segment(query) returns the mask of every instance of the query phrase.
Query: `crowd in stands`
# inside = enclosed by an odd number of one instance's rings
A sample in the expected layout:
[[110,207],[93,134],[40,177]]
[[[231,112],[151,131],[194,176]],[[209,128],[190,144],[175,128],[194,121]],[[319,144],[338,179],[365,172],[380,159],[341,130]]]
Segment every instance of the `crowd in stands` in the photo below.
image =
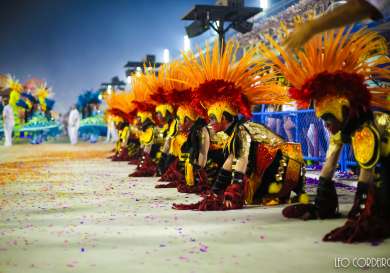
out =
[[271,35],[274,39],[278,38],[278,32],[280,28],[282,21],[285,25],[289,29],[293,28],[294,24],[294,20],[296,20],[296,16],[301,15],[307,16],[311,14],[319,14],[327,10],[330,5],[332,1],[330,0],[300,0],[290,6],[286,8],[283,5],[279,7],[283,10],[282,11],[273,15],[266,14],[255,21],[252,31],[248,33],[242,34],[237,35],[239,41],[241,45],[246,46],[254,45],[261,41],[267,43],[266,39],[264,37],[265,33]]

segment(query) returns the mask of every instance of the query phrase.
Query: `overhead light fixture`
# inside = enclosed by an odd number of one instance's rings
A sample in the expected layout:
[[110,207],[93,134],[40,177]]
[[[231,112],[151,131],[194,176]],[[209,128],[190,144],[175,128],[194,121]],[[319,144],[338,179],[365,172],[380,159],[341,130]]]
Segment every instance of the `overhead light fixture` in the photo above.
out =
[[251,22],[246,21],[243,21],[239,22],[233,22],[233,26],[232,24],[233,29],[237,31],[238,32],[242,33],[246,33],[251,31],[253,27],[253,23]]
[[186,32],[189,38],[192,38],[200,35],[207,31],[210,28],[209,23],[208,21],[194,20],[191,24],[185,27]]

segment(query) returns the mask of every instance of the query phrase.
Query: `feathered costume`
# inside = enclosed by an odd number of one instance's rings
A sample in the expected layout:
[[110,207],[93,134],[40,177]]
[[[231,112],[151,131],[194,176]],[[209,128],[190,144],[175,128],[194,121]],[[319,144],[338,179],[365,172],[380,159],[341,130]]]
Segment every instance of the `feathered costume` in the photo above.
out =
[[13,109],[15,117],[15,130],[23,137],[27,136],[31,138],[30,143],[35,144],[41,143],[48,136],[55,136],[59,134],[59,124],[52,119],[51,113],[55,103],[55,101],[50,98],[53,94],[51,90],[43,80],[27,80],[28,85],[23,85],[18,81],[9,75],[7,77],[7,87],[9,91],[10,104]]
[[[390,104],[386,99],[390,93],[390,88],[381,86],[367,86],[371,79],[389,81],[390,77],[388,51],[384,38],[376,33],[363,29],[351,34],[351,28],[340,28],[314,37],[300,50],[295,52],[287,51],[281,47],[270,36],[268,39],[274,48],[270,49],[263,45],[259,47],[260,54],[271,60],[278,70],[291,83],[290,96],[301,106],[314,105],[316,115],[325,121],[332,134],[325,164],[322,170],[315,203],[308,205],[296,205],[285,208],[283,213],[286,217],[310,219],[319,218],[332,218],[338,216],[338,198],[332,179],[343,144],[350,143],[356,160],[360,167],[360,176],[353,206],[348,215],[348,219],[344,226],[334,230],[324,237],[324,241],[339,241],[348,242],[381,240],[390,236],[390,140],[390,116],[383,112],[374,112],[373,109],[390,110]],[[374,174],[379,167],[380,174]],[[283,61],[279,58],[278,53],[282,56]]]
[[88,90],[79,96],[76,106],[83,117],[80,121],[80,126],[78,132],[81,138],[92,143],[96,143],[98,137],[106,135],[107,129],[107,125],[104,119],[103,113],[99,112],[99,108],[102,102],[101,95],[101,91],[96,91]]
[[136,107],[134,103],[134,93],[130,92],[116,92],[105,96],[104,98],[108,106],[106,113],[108,115],[114,120],[115,127],[119,130],[119,138],[116,144],[115,149],[115,154],[111,157],[113,161],[129,161],[136,160],[140,153],[140,146],[138,138],[138,130],[134,125],[136,114]]
[[276,203],[289,201],[291,191],[295,191],[299,195],[304,194],[302,168],[304,164],[300,144],[286,143],[278,136],[262,125],[247,121],[251,116],[251,107],[257,104],[284,104],[289,102],[286,88],[279,85],[273,78],[272,67],[256,58],[256,48],[245,52],[242,58],[238,60],[236,56],[239,49],[238,43],[230,40],[226,45],[224,51],[221,55],[216,42],[212,50],[206,45],[206,52],[199,51],[198,59],[192,52],[184,55],[184,62],[183,71],[186,75],[188,86],[194,89],[196,105],[202,105],[206,110],[209,117],[215,124],[219,124],[225,119],[229,124],[223,129],[214,129],[220,133],[224,133],[226,141],[224,147],[227,158],[212,187],[212,193],[199,203],[194,205],[174,205],[178,209],[221,210],[242,208],[244,204],[261,203],[267,203],[271,200]]
[[140,130],[139,139],[142,151],[142,155],[139,160],[135,171],[128,176],[133,177],[142,177],[155,176],[157,171],[157,166],[159,146],[157,142],[158,131],[156,126],[155,117],[155,106],[151,102],[151,91],[146,84],[148,81],[152,81],[154,76],[152,73],[147,74],[143,74],[132,77],[132,88],[131,92],[134,93],[135,98],[133,102],[136,106],[137,110],[136,117],[138,122],[138,126]]

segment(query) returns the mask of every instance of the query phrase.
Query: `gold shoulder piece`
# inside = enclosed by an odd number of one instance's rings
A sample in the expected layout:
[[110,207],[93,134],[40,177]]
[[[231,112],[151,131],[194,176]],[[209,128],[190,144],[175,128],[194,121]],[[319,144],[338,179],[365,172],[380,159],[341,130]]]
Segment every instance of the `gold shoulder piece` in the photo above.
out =
[[167,136],[170,137],[172,137],[176,135],[178,130],[178,124],[177,119],[175,119],[170,123]]
[[179,157],[181,153],[181,149],[182,145],[186,142],[187,138],[187,135],[182,133],[180,133],[171,139],[170,146],[170,150],[169,152],[173,155]]
[[299,143],[295,143],[287,142],[289,143],[284,143],[280,145],[280,148],[283,154],[284,155],[291,159],[292,159],[302,164],[304,164],[304,160],[302,151],[301,144]]
[[376,165],[379,159],[380,155],[380,137],[377,129],[369,125],[357,131],[356,131],[352,137],[352,146],[354,154],[356,160],[362,168],[369,169]]
[[254,141],[265,144],[269,144],[274,145],[284,143],[284,141],[281,137],[274,133],[263,125],[249,121],[243,124],[248,131]]
[[122,131],[120,137],[121,135],[121,139],[124,140],[126,139],[129,133],[129,126],[126,126]]
[[215,150],[222,149],[225,147],[229,137],[225,132],[222,131],[217,133],[212,133],[210,136],[211,140],[211,144],[210,149]]
[[154,132],[154,128],[148,128],[146,131],[141,133],[140,140],[141,144],[146,145],[151,144],[153,140]]

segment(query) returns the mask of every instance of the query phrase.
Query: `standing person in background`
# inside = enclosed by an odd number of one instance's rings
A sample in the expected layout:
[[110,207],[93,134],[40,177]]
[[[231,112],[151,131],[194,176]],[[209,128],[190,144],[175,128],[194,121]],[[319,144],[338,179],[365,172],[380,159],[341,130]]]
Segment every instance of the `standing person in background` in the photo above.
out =
[[[291,113],[287,115],[283,115],[283,127],[285,131],[287,137],[287,141],[290,142],[294,142],[294,134],[295,124],[292,118],[295,115],[297,115],[297,113]],[[283,105],[282,107],[282,111],[285,112],[293,112],[297,111],[297,108],[295,104],[290,104],[292,105]]]
[[8,96],[3,98],[3,102],[4,106],[2,114],[3,118],[4,133],[5,139],[4,146],[8,146],[6,147],[12,146],[12,134],[15,123],[14,119],[14,115],[12,107],[9,104],[9,100]]
[[107,124],[107,130],[106,143],[114,143],[118,140],[118,136],[113,119],[110,117],[108,117]]
[[70,112],[68,122],[68,134],[70,139],[70,143],[73,145],[77,144],[78,136],[78,132],[80,121],[80,114],[76,107],[74,106],[73,106],[71,111]]
[[315,35],[331,29],[338,28],[346,25],[351,24],[367,19],[378,20],[390,15],[390,0],[351,0],[346,3],[337,7],[314,20],[312,20],[301,25],[293,31],[285,41],[285,45],[289,48],[300,48]]
[[[266,124],[266,126],[270,129],[275,133],[280,135],[281,131],[281,120],[280,116],[270,114],[267,119]],[[278,112],[281,110],[279,105],[268,105],[266,111],[267,112]]]

